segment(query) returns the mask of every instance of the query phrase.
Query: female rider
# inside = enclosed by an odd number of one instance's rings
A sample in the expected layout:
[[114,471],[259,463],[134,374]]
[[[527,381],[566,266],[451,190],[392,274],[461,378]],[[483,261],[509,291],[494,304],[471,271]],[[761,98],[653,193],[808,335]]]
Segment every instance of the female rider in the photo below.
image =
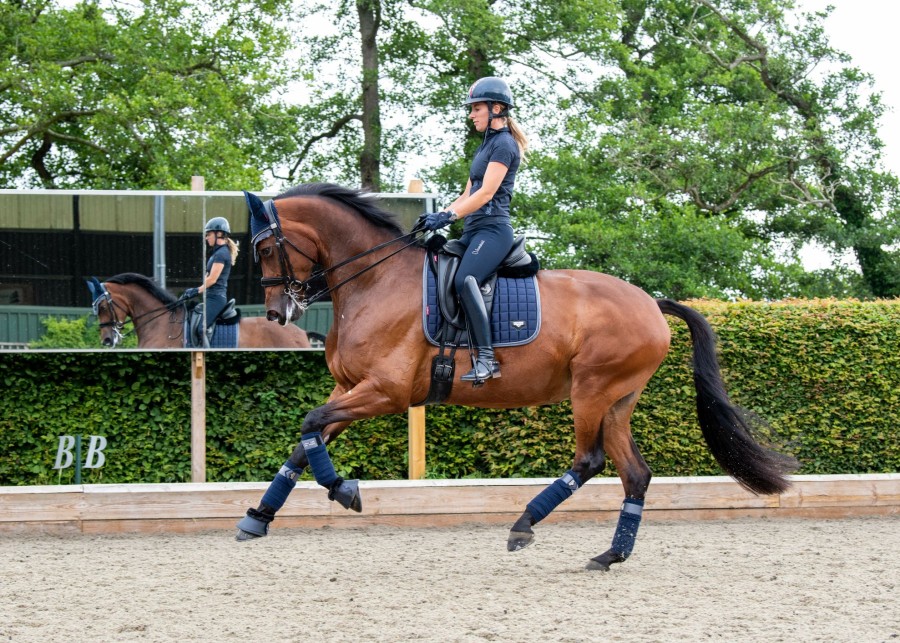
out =
[[484,140],[477,150],[472,162],[468,181],[464,191],[446,210],[425,215],[422,227],[427,230],[437,230],[459,219],[465,219],[461,242],[467,247],[458,269],[454,284],[466,317],[477,354],[471,371],[460,377],[462,381],[481,382],[487,379],[500,377],[499,363],[494,358],[490,326],[480,289],[485,280],[493,273],[511,249],[514,239],[509,210],[517,169],[526,152],[528,143],[525,134],[508,113],[514,104],[509,84],[497,77],[484,77],[473,83],[463,104],[470,106],[469,117],[478,132],[484,132]]
[[217,317],[227,304],[227,285],[231,269],[237,258],[239,249],[237,243],[229,237],[230,229],[228,221],[223,217],[214,217],[208,221],[205,227],[205,238],[207,245],[213,249],[206,266],[206,277],[203,284],[197,288],[189,288],[182,293],[184,298],[194,297],[206,291],[206,325],[207,331],[212,327]]

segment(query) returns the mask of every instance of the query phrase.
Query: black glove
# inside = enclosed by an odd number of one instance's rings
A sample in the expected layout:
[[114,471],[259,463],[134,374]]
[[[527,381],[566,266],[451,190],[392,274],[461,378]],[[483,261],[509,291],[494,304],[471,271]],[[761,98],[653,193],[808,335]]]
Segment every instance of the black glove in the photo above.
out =
[[434,231],[447,226],[451,224],[451,213],[447,211],[443,211],[435,213],[427,213],[423,227],[425,230]]
[[196,287],[192,287],[185,290],[182,294],[181,299],[189,299],[195,297],[199,294],[199,289]]

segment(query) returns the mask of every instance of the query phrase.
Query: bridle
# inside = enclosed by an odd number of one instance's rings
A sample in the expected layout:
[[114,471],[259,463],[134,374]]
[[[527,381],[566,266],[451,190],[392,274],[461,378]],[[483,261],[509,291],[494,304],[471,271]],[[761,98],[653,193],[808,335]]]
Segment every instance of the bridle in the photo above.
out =
[[[273,200],[269,200],[263,203],[263,211],[269,224],[250,239],[254,250],[254,261],[260,263],[256,244],[273,235],[282,275],[275,277],[262,277],[260,281],[263,288],[283,286],[285,294],[302,313],[312,304],[395,255],[418,242],[418,234],[425,232],[417,226],[410,232],[378,245],[329,267],[312,272],[305,281],[296,278],[287,254],[287,247],[291,248],[315,266],[317,261],[284,236]],[[308,298],[307,293],[311,282],[370,254],[395,243],[407,241],[407,243],[370,265],[356,272],[333,286],[324,289]]]
[[[124,338],[137,330],[137,321],[151,315],[155,315],[146,321],[152,321],[170,311],[174,316],[175,310],[180,307],[186,308],[187,304],[185,300],[180,299],[136,316],[131,316],[133,329],[127,333],[122,332],[128,315],[127,310],[115,301],[103,282],[94,284],[98,290],[99,294],[92,303],[93,314],[99,319],[100,305],[105,302],[112,321],[98,323],[98,327],[102,329],[111,327],[115,336],[114,346],[118,345]],[[117,310],[122,312],[122,319],[120,320]]]
[[127,317],[127,312],[115,303],[110,292],[106,289],[105,284],[99,283],[100,294],[92,303],[92,309],[93,313],[99,320],[100,310],[100,303],[105,302],[112,321],[97,323],[100,329],[112,327],[115,337],[113,346],[117,345],[123,340],[125,336],[122,332],[125,323],[124,319],[120,320],[117,314],[117,309],[121,309],[124,317]]

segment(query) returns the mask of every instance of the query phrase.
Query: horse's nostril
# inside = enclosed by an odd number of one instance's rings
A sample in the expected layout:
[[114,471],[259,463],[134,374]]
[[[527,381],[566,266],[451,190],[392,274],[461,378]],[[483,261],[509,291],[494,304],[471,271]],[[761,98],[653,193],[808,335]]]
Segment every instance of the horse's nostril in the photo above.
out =
[[268,321],[281,321],[281,316],[277,312],[273,310],[268,310],[267,313],[266,317]]

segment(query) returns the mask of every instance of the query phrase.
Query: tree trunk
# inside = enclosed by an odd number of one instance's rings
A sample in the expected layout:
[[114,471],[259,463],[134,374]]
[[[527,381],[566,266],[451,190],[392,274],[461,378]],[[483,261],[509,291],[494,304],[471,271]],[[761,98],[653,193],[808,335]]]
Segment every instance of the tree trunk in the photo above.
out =
[[362,106],[363,148],[360,157],[360,175],[362,188],[377,192],[381,190],[380,175],[381,147],[380,141],[381,133],[379,88],[378,87],[379,71],[379,64],[377,40],[377,33],[380,26],[380,0],[356,0],[360,27],[363,70],[362,77]]

